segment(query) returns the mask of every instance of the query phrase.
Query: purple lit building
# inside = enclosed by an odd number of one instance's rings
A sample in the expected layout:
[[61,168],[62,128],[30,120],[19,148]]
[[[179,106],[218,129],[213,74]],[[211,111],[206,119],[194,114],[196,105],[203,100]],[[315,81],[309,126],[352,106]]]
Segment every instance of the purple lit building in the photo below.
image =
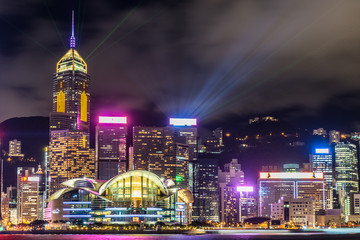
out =
[[96,175],[98,179],[107,180],[119,174],[126,172],[127,158],[126,140],[127,134],[127,117],[110,117],[100,116],[98,124],[96,128]]

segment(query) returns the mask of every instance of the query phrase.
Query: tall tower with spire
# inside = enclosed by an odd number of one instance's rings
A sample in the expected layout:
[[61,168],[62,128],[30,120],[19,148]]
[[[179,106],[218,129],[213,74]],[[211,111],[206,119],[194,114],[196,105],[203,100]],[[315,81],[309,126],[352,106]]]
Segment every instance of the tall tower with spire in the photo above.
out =
[[70,39],[70,48],[62,58],[56,63],[56,71],[53,75],[53,92],[52,111],[50,115],[50,153],[49,157],[50,173],[50,194],[61,188],[61,183],[69,179],[80,177],[94,177],[94,150],[89,148],[90,104],[90,77],[87,72],[87,65],[76,49],[76,41],[74,33],[74,11],[72,11],[72,33]]
[[70,38],[70,48],[67,52],[58,62],[56,66],[56,72],[53,76],[53,103],[51,121],[51,130],[75,129],[90,133],[89,132],[90,110],[90,85],[89,87],[90,77],[87,73],[87,65],[75,48],[75,44],[76,40],[74,34],[74,12],[72,12],[72,34]]

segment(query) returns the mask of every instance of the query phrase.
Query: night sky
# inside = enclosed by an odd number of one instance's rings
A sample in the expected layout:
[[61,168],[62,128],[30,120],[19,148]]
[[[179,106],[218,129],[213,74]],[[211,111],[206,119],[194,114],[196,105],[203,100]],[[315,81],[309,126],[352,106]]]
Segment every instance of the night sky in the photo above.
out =
[[166,0],[98,1],[0,0],[0,122],[12,117],[35,116],[48,116],[51,109],[52,78],[57,61],[67,52],[71,30],[71,10],[75,9],[75,27],[78,53],[86,60],[91,78],[91,103],[95,113],[115,113],[131,115],[134,111],[145,112],[149,118],[158,116],[198,117],[200,122],[207,123],[212,122],[237,124],[239,119],[259,115],[273,114],[286,120],[304,122],[332,127],[345,127],[360,130],[360,26],[360,0],[337,1],[329,0],[274,1],[206,0]]

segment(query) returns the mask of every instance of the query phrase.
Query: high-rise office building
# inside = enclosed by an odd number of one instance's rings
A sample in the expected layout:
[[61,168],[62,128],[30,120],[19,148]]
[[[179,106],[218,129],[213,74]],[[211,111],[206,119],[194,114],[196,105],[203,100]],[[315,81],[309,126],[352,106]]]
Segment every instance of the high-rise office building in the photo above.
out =
[[346,217],[350,214],[350,202],[349,194],[352,192],[358,192],[359,190],[358,160],[356,146],[353,144],[340,142],[335,145],[335,187],[337,191],[342,215]]
[[188,176],[189,174],[189,146],[184,141],[184,139],[179,139],[175,137],[174,129],[171,127],[133,127],[133,158],[135,170],[145,170],[150,171],[162,177],[175,181],[180,186],[188,188],[189,182]]
[[87,73],[87,64],[75,49],[74,24],[74,12],[73,14],[73,23],[72,34],[70,40],[70,48],[66,54],[59,60],[56,66],[56,72],[53,76],[53,104],[50,122],[50,130],[58,130],[73,129],[80,130],[89,133],[90,115],[90,77]]
[[96,175],[98,179],[107,180],[121,173],[126,172],[127,166],[127,161],[126,163],[127,155],[126,147],[127,127],[127,117],[110,117],[100,116],[98,124],[96,128]]
[[258,180],[259,200],[259,216],[270,217],[271,215],[271,204],[278,202],[281,197],[294,198],[310,198],[314,200],[315,212],[321,209],[325,209],[325,190],[324,175],[323,173],[303,172],[260,172],[260,176]]
[[38,176],[35,176],[35,172],[34,168],[30,167],[25,168],[19,167],[17,169],[17,212],[18,216],[17,218],[19,223],[29,223],[35,220],[39,219],[39,204],[42,199],[39,199],[39,182],[40,180]]
[[248,218],[255,217],[257,217],[257,204],[256,195],[253,187],[251,186],[247,186],[241,185],[236,187],[236,192],[239,192],[240,199],[241,203],[240,202],[241,209],[239,212],[241,221],[243,221]]
[[208,221],[210,220],[214,222],[220,222],[219,213],[219,195],[218,172],[218,159],[213,159],[206,158],[198,160],[199,164],[198,180],[199,186],[198,193],[199,191],[199,198],[194,200],[197,205],[197,209],[198,213],[195,213],[199,219]]
[[[188,174],[189,172],[188,180],[190,189],[193,193],[196,199],[198,197],[196,180],[198,172],[197,166],[198,152],[198,138],[197,119],[193,118],[169,118],[169,125],[173,127],[175,136],[178,142],[182,142],[188,145],[189,149],[189,169]],[[183,138],[183,140],[179,140],[179,138]]]
[[9,156],[14,157],[21,157],[25,156],[21,153],[21,141],[19,141],[16,139],[9,141]]
[[223,222],[227,224],[232,224],[240,222],[240,215],[239,211],[240,209],[239,205],[240,198],[239,194],[236,190],[236,186],[235,185],[227,184],[223,182],[219,183],[220,207],[220,222]]
[[[244,173],[241,169],[241,164],[238,163],[238,159],[232,159],[230,163],[225,164],[223,170],[219,168],[218,171],[219,191],[220,205],[220,221],[229,224],[237,223],[241,221],[242,216],[241,206],[242,198],[246,195],[240,196],[239,192],[237,191],[237,187],[244,184]],[[244,215],[246,213],[243,211]]]
[[333,207],[333,174],[333,166],[332,155],[329,148],[315,148],[313,153],[310,155],[310,159],[311,171],[312,171],[316,173],[324,173],[325,186],[326,208],[327,209],[332,209]]
[[75,49],[74,24],[74,12],[72,18],[72,34],[70,38],[70,49],[58,62],[56,66],[56,72],[53,76],[53,103],[52,112],[50,116],[50,133],[49,156],[50,180],[50,195],[61,188],[61,183],[72,178],[87,177],[95,178],[95,161],[94,150],[89,148],[90,103],[90,77],[87,73],[88,69],[86,63]]
[[50,138],[50,195],[63,187],[61,183],[71,179],[84,177],[95,178],[95,154],[94,149],[89,149],[89,140],[85,136],[82,131],[62,130],[52,131]]
[[170,139],[171,134],[167,135],[163,127],[150,127],[134,126],[133,129],[133,157],[134,169],[139,170],[149,170],[150,162],[150,158],[154,162],[162,160],[164,155],[165,137],[166,134]]

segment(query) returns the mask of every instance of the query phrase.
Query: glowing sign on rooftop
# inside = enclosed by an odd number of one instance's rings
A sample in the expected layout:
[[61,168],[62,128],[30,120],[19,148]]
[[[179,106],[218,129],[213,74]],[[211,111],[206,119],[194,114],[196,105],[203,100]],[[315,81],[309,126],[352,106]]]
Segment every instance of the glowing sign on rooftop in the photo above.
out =
[[25,176],[21,178],[21,181],[24,182],[39,182],[40,181],[39,177],[27,177]]
[[197,119],[195,118],[170,118],[169,120],[169,124],[175,126],[196,126],[197,124]]
[[315,151],[316,154],[329,154],[329,149],[327,148],[316,148]]
[[126,124],[127,122],[127,117],[121,117],[105,116],[99,116],[99,123],[103,123],[120,124]]
[[240,192],[253,192],[253,187],[251,186],[237,186],[237,191]]
[[260,172],[260,179],[323,179],[323,173],[304,172]]

